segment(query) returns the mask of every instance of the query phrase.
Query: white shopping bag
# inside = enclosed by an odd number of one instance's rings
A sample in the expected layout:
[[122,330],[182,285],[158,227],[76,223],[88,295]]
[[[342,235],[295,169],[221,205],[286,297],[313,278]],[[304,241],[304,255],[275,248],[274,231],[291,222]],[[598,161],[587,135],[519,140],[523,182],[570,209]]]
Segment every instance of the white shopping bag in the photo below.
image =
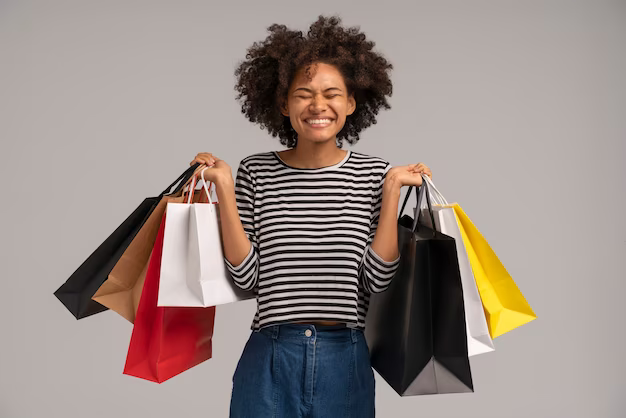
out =
[[254,292],[245,291],[236,286],[225,265],[222,247],[218,204],[211,199],[210,189],[204,180],[204,172],[208,167],[201,171],[204,190],[208,198],[209,203],[192,203],[193,195],[196,183],[196,176],[192,179],[187,203],[168,203],[167,207],[157,306],[209,307],[254,298]]
[[[437,189],[428,176],[424,175],[422,177],[427,182],[426,186],[433,192],[429,193],[431,197],[436,230],[455,239],[456,246],[463,291],[464,305],[468,343],[468,356],[494,351],[494,346],[489,331],[482,303],[474,277],[472,269],[464,244],[459,227],[457,215],[452,207]],[[420,223],[428,227],[433,228],[427,208],[421,208]],[[414,208],[414,216],[417,216],[417,208]]]

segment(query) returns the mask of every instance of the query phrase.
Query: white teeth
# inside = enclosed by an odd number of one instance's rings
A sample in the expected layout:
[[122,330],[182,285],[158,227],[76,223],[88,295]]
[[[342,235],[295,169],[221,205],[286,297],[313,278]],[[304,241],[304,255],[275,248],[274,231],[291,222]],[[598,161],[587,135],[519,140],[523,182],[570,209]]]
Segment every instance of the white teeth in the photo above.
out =
[[306,121],[310,124],[324,124],[329,123],[332,121],[329,119],[311,119]]

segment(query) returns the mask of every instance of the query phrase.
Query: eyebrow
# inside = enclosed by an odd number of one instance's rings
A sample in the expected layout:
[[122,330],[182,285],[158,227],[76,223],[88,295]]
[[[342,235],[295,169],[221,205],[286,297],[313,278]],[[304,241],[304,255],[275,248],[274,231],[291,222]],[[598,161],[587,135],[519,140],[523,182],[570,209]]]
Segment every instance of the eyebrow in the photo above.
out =
[[[294,90],[294,93],[299,90],[304,90],[308,92],[312,92],[312,90],[304,87],[301,87]],[[324,92],[331,90],[337,90],[342,91],[340,88],[336,87],[332,87],[325,89]]]

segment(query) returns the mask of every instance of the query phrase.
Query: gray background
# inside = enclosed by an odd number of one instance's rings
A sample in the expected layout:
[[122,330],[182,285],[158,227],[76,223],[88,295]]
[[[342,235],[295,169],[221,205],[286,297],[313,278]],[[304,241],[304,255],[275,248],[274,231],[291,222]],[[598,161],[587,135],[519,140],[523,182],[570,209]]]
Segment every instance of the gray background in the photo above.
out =
[[339,14],[346,26],[358,25],[394,65],[392,110],[380,112],[378,123],[364,132],[354,150],[384,157],[395,166],[423,161],[433,169],[435,183],[450,201],[459,201],[489,241],[538,315],[537,320],[495,340],[496,351],[471,359],[475,393],[400,398],[377,374],[377,417],[617,417],[626,415],[624,346],[625,169],[626,99],[626,3],[622,1],[390,1],[242,2],[176,1],[4,1],[0,1],[0,168],[5,188],[0,219],[2,270],[0,294],[0,417],[122,417],[227,416],[232,374],[248,335],[255,308],[254,300],[222,307],[217,312],[213,359],[160,385],[122,374],[132,325],[111,311],[76,321],[51,294],[145,197],[155,195],[185,169],[198,151],[212,152],[229,162],[234,172],[241,158],[255,152],[283,149],[277,140],[244,119],[235,98],[233,69],[252,42],[264,39],[273,22],[306,31],[319,14]]

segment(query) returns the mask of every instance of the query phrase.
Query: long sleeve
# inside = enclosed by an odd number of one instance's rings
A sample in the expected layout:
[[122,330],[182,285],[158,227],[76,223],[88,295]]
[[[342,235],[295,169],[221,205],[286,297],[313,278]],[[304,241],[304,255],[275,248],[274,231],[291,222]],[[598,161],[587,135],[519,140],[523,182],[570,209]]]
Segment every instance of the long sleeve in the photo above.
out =
[[239,215],[245,232],[252,245],[248,254],[242,262],[238,265],[234,266],[224,257],[227,268],[237,286],[244,290],[252,290],[258,284],[259,256],[258,243],[256,233],[254,226],[254,202],[256,191],[256,184],[249,171],[242,160],[239,166],[236,177],[235,184],[235,192],[238,210]]
[[371,293],[380,293],[387,289],[396,273],[400,262],[400,254],[394,261],[384,261],[371,247],[378,225],[380,212],[382,204],[382,194],[384,182],[387,173],[392,166],[387,163],[378,185],[374,199],[373,207],[370,222],[370,231],[365,251],[361,265],[359,269],[359,277],[364,288]]

